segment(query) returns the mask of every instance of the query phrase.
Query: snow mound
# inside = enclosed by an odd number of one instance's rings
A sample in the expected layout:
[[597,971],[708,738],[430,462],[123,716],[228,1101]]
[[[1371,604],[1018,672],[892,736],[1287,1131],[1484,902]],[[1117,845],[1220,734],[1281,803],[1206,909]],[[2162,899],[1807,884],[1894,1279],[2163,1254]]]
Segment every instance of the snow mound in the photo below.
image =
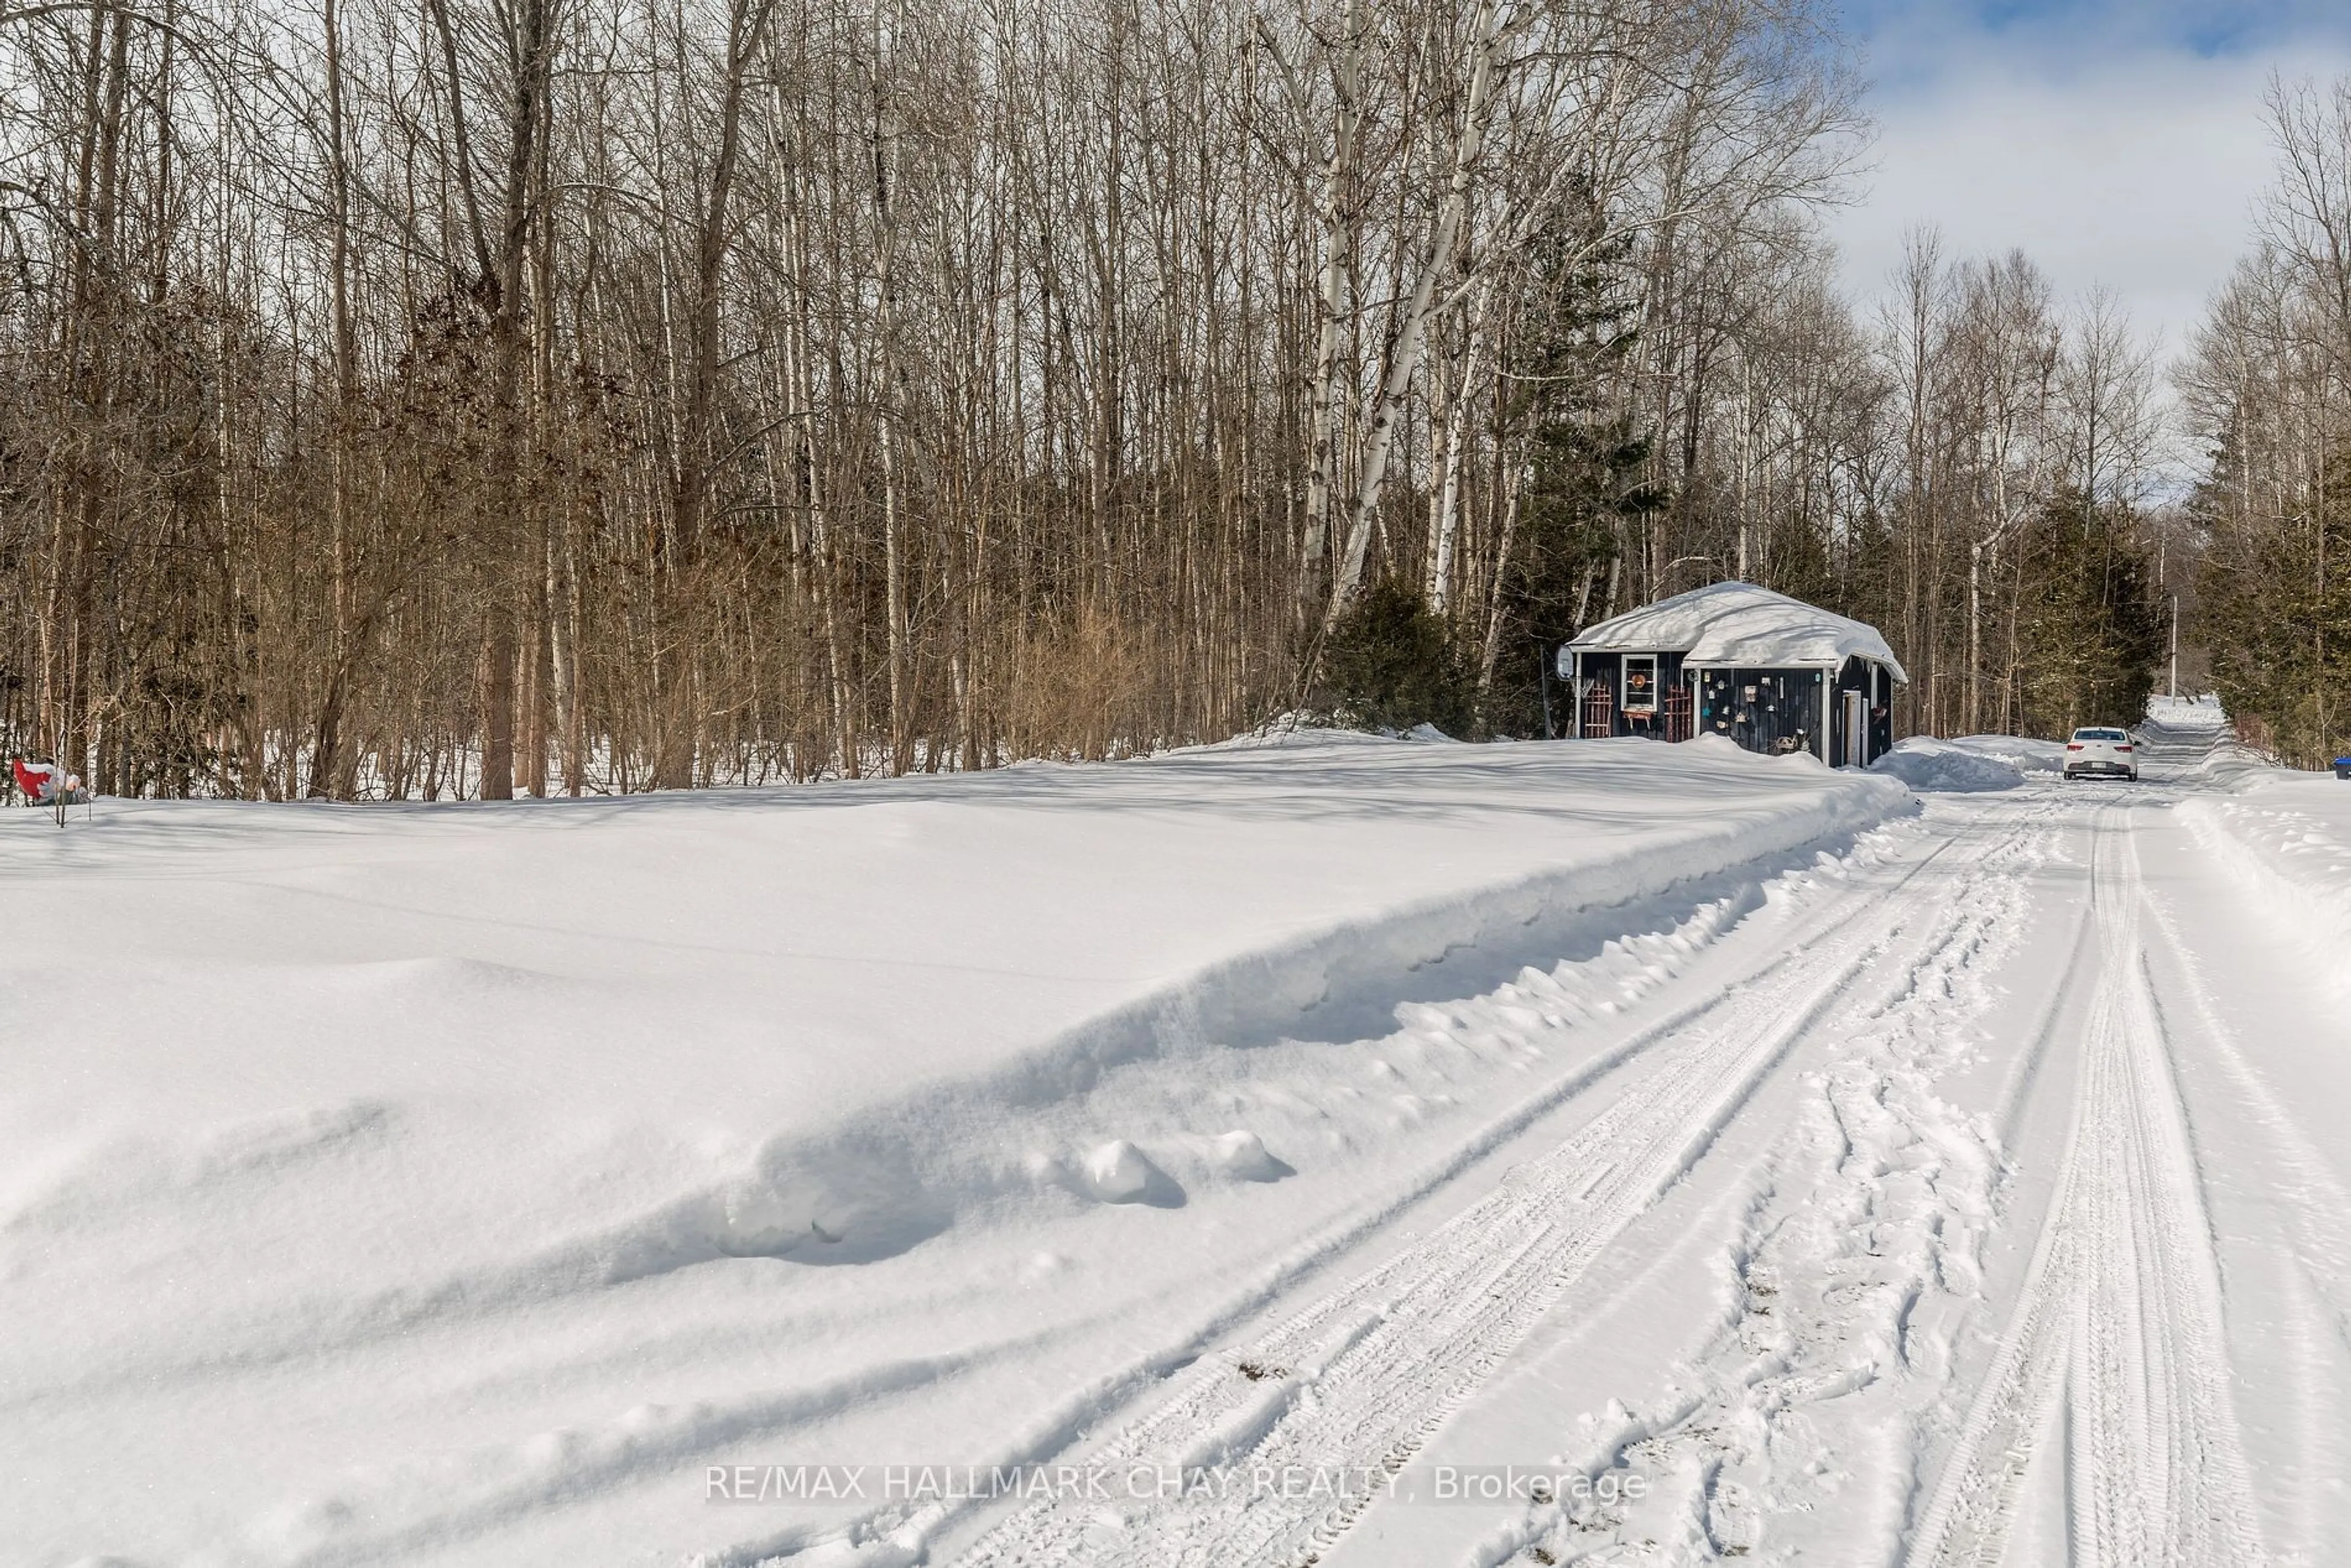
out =
[[1215,1161],[1217,1168],[1228,1176],[1244,1181],[1275,1181],[1295,1173],[1294,1169],[1270,1154],[1257,1133],[1245,1130],[1236,1130],[1218,1135],[1215,1141]]
[[2179,698],[2158,695],[2149,697],[2147,706],[2147,719],[2168,729],[2213,732],[2229,728],[2230,721],[2218,695],[2208,694],[2195,698]]
[[1869,770],[1897,778],[1916,791],[1952,793],[1987,792],[2018,788],[2023,781],[2023,774],[2013,761],[1967,747],[1923,737],[1906,739],[1872,765]]
[[1980,735],[1950,738],[1942,745],[2003,762],[2025,773],[2039,772],[2062,773],[2064,763],[2064,746],[2063,742],[2005,735]]
[[2292,774],[2275,756],[2239,741],[2233,726],[2216,696],[2192,700],[2151,697],[2138,734],[2143,744],[2194,752],[2194,759],[2184,767],[2175,765],[2171,774],[2178,781],[2229,794],[2258,791]]
[[597,1251],[616,1279],[647,1275],[717,1256],[790,1258],[810,1262],[862,1262],[895,1255],[943,1229],[949,1219],[941,1202],[924,1191],[903,1159],[891,1153],[834,1147],[797,1162],[772,1161],[759,1174],[726,1185],[705,1199],[689,1198],[635,1226],[623,1226],[601,1239]]
[[2313,776],[2278,768],[2257,768],[2241,758],[2228,794],[2199,793],[2176,808],[2181,821],[2287,942],[2306,955],[2312,971],[2345,997],[2351,998],[2351,971],[2341,956],[2351,948],[2351,788],[2324,775]]
[[1102,1202],[1118,1204],[1162,1201],[1173,1187],[1173,1183],[1133,1142],[1116,1139],[1091,1150],[1081,1164],[1086,1187]]

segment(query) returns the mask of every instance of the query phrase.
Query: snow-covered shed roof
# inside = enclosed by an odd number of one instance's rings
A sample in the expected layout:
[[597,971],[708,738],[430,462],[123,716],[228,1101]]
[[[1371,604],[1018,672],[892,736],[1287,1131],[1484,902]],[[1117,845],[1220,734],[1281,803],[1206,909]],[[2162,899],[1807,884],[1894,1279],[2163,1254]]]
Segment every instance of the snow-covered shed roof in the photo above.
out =
[[1907,677],[1876,628],[1747,582],[1725,581],[1687,591],[1588,627],[1570,646],[1583,653],[1680,653],[1688,665],[1753,668],[1841,665],[1847,657],[1857,656],[1886,665],[1898,681]]

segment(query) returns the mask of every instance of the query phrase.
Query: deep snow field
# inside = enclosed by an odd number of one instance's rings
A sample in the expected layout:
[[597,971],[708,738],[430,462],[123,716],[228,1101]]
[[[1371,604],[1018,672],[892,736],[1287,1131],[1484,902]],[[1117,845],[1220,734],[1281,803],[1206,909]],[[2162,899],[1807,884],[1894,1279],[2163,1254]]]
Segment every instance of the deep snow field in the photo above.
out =
[[0,1126],[0,1270],[12,1307],[0,1351],[0,1452],[17,1546],[40,1562],[108,1552],[136,1561],[664,1561],[789,1524],[705,1505],[705,1464],[849,1455],[980,1463],[1026,1456],[1325,1245],[1378,1218],[1600,1044],[1566,1029],[1548,1053],[1470,1026],[1389,1034],[1399,1001],[1479,997],[1533,963],[1574,959],[1537,1006],[1604,1018],[1750,900],[1757,877],[1907,806],[1895,787],[1718,748],[1466,747],[1326,736],[1093,768],[1034,766],[944,780],[492,808],[106,802],[60,832],[33,810],[0,817],[12,939],[1,958],[13,1064]]
[[[2351,786],[2261,767],[2196,706],[2158,713],[2143,786],[2062,785],[2054,747],[1990,739],[1909,745],[1874,774],[1646,741],[1479,747],[1307,732],[1111,766],[619,800],[352,807],[99,801],[90,821],[0,814],[8,1073],[0,1120],[0,1563],[120,1564],[969,1563],[2045,1562],[2259,1561],[2318,1563],[2351,1531],[2351,1170],[2343,961],[2351,930]],[[884,1477],[1028,1463],[1220,1477],[1220,1497],[883,1495]],[[1544,1466],[1599,1490],[1447,1505],[1417,1493],[1435,1466]],[[1379,1476],[1380,1499],[1229,1490],[1253,1467]],[[794,1497],[718,1495],[791,1474]]]

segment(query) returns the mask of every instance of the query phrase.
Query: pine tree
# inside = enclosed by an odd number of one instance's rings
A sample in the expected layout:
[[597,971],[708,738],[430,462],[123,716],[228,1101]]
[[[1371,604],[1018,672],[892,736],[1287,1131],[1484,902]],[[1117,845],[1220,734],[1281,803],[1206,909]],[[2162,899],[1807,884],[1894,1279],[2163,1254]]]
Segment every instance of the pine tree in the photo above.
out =
[[[2263,732],[2287,760],[2313,766],[2351,750],[2351,479],[2335,479],[2316,493],[2314,506],[2283,517],[2230,516],[2216,504],[2231,484],[2232,452],[2223,446],[2211,481],[2199,491],[2190,510],[2208,531],[2210,543],[2197,580],[2199,612],[2195,630],[2209,652],[2214,679],[2228,710]],[[2331,465],[2339,472],[2351,465],[2351,450]]]
[[2022,543],[2022,578],[2027,591],[2018,608],[2016,701],[2011,716],[2022,732],[2055,737],[2085,724],[2126,725],[2143,713],[2165,645],[2168,622],[2152,589],[2154,561],[2137,535],[2131,512],[2114,504],[2095,505],[2079,491],[2068,489],[2040,511]]
[[1500,663],[1487,702],[1487,726],[1492,732],[1524,737],[1543,735],[1541,658],[1591,622],[1626,606],[1614,602],[1612,566],[1623,559],[1647,517],[1667,499],[1644,481],[1650,449],[1633,412],[1610,399],[1638,341],[1640,302],[1629,240],[1607,236],[1604,215],[1587,204],[1583,222],[1548,238],[1532,258],[1531,319],[1522,323],[1520,350],[1511,378],[1513,423],[1522,423],[1527,458],[1521,541],[1500,592],[1505,646],[1532,649],[1534,654]]

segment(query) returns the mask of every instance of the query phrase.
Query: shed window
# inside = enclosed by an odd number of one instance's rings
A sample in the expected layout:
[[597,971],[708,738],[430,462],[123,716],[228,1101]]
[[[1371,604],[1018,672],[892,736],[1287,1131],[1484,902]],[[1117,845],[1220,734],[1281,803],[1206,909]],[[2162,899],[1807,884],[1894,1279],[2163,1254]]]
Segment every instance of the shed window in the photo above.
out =
[[1627,654],[1624,661],[1622,707],[1626,714],[1654,714],[1657,706],[1657,657],[1654,654]]

